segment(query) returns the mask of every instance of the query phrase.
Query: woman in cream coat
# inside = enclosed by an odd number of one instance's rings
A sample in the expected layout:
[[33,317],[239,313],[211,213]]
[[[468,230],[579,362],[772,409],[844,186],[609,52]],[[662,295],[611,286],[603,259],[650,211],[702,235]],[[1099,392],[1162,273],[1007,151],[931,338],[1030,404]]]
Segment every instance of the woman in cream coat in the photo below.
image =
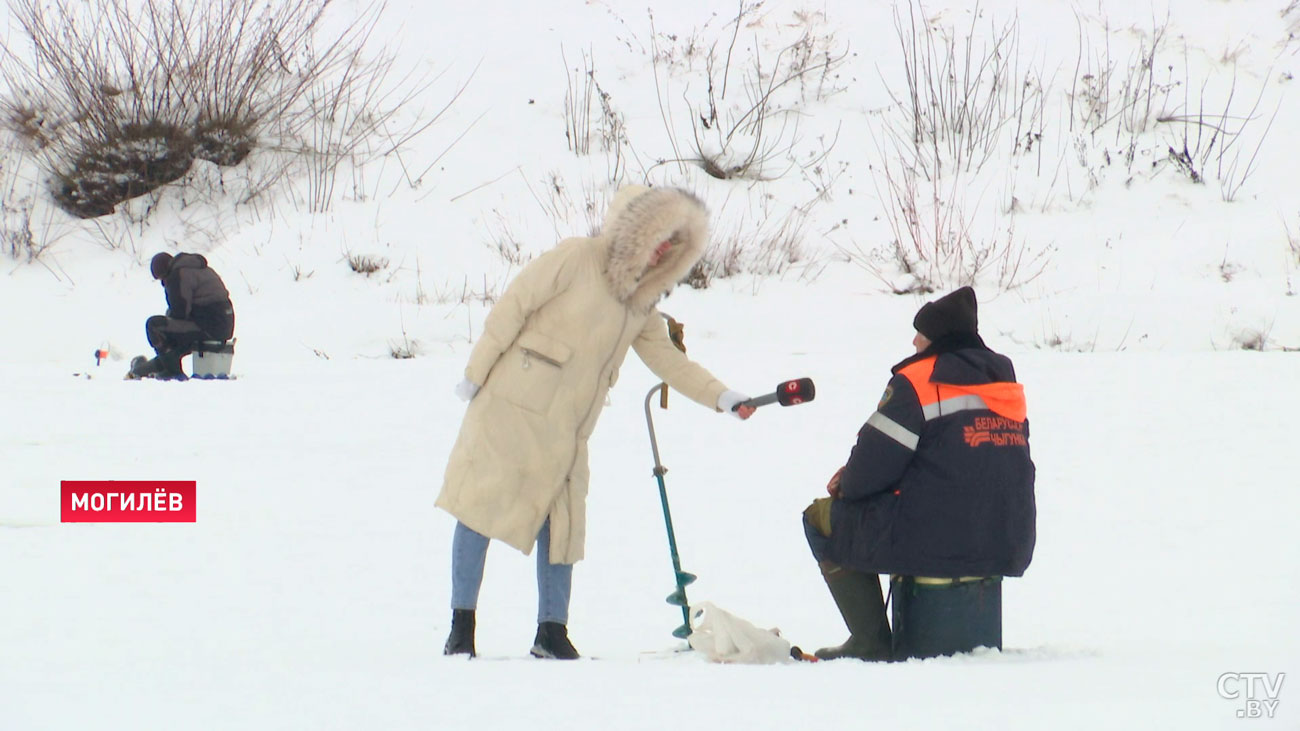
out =
[[[728,412],[747,397],[731,390],[674,346],[655,304],[686,275],[702,255],[707,244],[707,211],[700,201],[684,190],[630,186],[620,189],[609,207],[602,232],[594,237],[568,238],[521,270],[486,318],[483,334],[474,347],[457,393],[470,401],[436,504],[458,520],[453,543],[452,629],[444,652],[474,655],[474,613],[489,539],[501,540],[526,554],[538,546],[539,624],[532,655],[569,659],[579,656],[566,635],[572,565],[584,556],[588,478],[588,441],[629,347],[669,386],[705,406]],[[734,414],[747,419],[754,409],[741,406]]]

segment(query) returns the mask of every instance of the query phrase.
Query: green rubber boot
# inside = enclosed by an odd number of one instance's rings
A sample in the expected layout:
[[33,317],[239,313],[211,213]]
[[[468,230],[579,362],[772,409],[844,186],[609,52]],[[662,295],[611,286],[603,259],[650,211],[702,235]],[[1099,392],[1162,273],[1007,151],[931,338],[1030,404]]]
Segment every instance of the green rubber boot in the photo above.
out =
[[884,599],[877,576],[854,571],[823,560],[819,565],[825,581],[851,635],[842,645],[816,650],[815,657],[825,660],[851,658],[868,661],[892,661],[892,634],[886,617]]

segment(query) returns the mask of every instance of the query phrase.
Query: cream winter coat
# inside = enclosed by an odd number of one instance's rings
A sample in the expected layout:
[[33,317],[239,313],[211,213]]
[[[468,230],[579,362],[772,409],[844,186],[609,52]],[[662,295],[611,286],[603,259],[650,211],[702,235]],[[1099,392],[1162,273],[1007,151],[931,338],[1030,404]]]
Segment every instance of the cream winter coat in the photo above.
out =
[[[674,347],[655,305],[697,262],[707,244],[707,213],[702,203],[684,191],[631,186],[620,189],[609,209],[600,236],[567,239],[529,264],[513,281],[485,320],[484,331],[471,353],[464,377],[483,387],[469,405],[436,504],[475,531],[530,554],[543,522],[550,517],[550,555],[552,563],[574,563],[584,556],[588,467],[587,442],[630,346],[658,377],[686,396],[713,409],[726,386]],[[674,244],[655,267],[647,267],[654,248],[665,239]]]

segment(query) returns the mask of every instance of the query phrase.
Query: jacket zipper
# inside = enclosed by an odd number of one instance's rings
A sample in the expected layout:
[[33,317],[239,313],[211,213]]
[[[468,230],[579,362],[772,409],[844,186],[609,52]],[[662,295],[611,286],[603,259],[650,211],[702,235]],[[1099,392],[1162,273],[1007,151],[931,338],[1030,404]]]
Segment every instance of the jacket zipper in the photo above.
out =
[[576,446],[582,430],[596,403],[600,387],[600,381],[617,351],[628,323],[629,313],[626,306],[623,310],[623,319],[619,334],[616,339],[614,347],[606,358],[599,371],[595,390],[584,415],[577,424],[578,431],[575,435],[575,449],[567,475],[571,475],[577,456]]

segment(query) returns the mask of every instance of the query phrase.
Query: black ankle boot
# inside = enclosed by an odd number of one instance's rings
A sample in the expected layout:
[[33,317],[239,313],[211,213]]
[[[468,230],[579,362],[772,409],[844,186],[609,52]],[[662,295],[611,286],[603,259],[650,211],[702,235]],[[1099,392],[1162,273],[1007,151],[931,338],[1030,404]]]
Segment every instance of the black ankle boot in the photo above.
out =
[[151,360],[142,355],[133,357],[126,378],[129,379],[139,379],[154,376],[158,371],[160,366],[156,358]]
[[174,380],[183,381],[188,379],[182,368],[181,360],[185,354],[174,351],[163,351],[154,360],[158,362],[157,372],[155,378],[162,380]]
[[475,622],[475,610],[454,609],[450,633],[444,648],[444,655],[467,654],[471,657],[475,657],[476,653],[474,644]]
[[531,652],[533,656],[541,658],[567,660],[578,659],[580,655],[567,636],[567,629],[565,625],[555,622],[543,622],[538,625],[537,632]]

